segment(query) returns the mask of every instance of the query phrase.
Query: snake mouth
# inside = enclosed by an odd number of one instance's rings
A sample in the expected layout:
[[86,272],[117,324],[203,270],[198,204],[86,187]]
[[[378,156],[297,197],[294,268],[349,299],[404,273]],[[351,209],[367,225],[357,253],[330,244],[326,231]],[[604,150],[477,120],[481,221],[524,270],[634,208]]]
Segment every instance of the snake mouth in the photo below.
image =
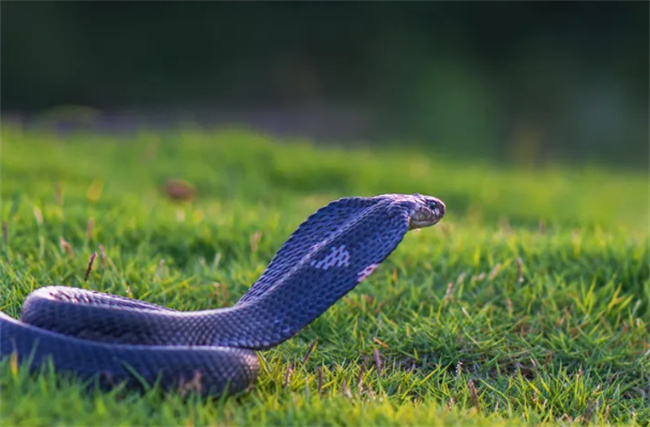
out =
[[442,219],[442,215],[441,215],[437,217],[433,217],[429,219],[422,220],[418,219],[410,218],[409,223],[409,230],[417,229],[432,226],[436,224]]

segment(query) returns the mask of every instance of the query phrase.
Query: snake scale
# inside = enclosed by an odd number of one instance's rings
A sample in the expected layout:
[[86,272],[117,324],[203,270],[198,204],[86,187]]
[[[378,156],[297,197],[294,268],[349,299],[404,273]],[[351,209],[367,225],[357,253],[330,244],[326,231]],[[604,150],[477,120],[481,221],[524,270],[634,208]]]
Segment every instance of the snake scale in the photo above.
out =
[[50,359],[57,372],[71,373],[83,379],[97,379],[102,387],[126,382],[127,386],[159,383],[166,391],[192,383],[204,396],[243,391],[255,382],[259,368],[259,361],[255,351],[271,348],[290,338],[320,315],[369,275],[399,244],[408,230],[436,224],[445,214],[445,204],[432,196],[388,194],[369,198],[351,197],[336,200],[318,210],[299,226],[278,251],[260,278],[233,307],[190,312],[180,312],[142,301],[70,287],[48,286],[34,291],[24,300],[20,322],[0,312],[0,358],[14,354],[19,363],[29,363],[29,369],[36,370]]

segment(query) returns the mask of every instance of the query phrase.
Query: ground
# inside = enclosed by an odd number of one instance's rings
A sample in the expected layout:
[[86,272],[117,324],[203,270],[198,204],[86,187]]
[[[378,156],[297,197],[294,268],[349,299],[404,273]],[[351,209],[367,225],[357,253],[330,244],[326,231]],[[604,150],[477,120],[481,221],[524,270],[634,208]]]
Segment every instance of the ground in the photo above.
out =
[[[0,363],[1,425],[441,425],[650,424],[650,308],[648,208],[649,186],[645,170],[636,172],[599,165],[583,166],[559,165],[530,168],[442,158],[424,149],[321,146],[295,140],[273,140],[247,131],[204,131],[189,127],[175,131],[115,136],[28,131],[7,124],[2,130],[1,183],[3,231],[0,262],[0,310],[17,317],[26,294],[38,287],[57,283],[139,298],[185,311],[233,305],[264,270],[271,257],[302,220],[326,202],[343,196],[417,192],[438,197],[447,203],[447,215],[438,226],[409,233],[395,252],[365,281],[294,338],[262,355],[260,379],[251,391],[234,397],[208,400],[174,393],[85,390],[79,382],[46,372],[34,376],[7,360]],[[168,179],[181,179],[193,185],[193,194],[186,195],[181,182],[165,188]],[[86,281],[89,258],[98,253]]]

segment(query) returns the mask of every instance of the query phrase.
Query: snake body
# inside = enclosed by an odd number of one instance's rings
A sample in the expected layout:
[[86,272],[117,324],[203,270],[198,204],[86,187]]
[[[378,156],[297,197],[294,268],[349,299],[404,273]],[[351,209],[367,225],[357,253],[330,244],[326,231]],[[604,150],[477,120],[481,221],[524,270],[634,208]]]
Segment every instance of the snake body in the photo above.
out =
[[395,249],[409,229],[434,225],[444,216],[445,206],[440,200],[427,196],[389,194],[369,198],[353,197],[339,199],[318,210],[302,223],[278,251],[260,278],[234,306],[222,309],[182,312],[138,300],[70,287],[48,286],[33,291],[24,301],[20,322],[0,312],[0,358],[14,354],[19,363],[29,363],[30,369],[36,369],[50,358],[56,371],[72,373],[84,379],[98,379],[100,384],[109,386],[124,382],[133,386],[158,383],[166,390],[190,384],[203,394],[216,395],[242,391],[255,382],[259,368],[259,361],[255,351],[270,348],[290,338],[321,314],[364,279]]

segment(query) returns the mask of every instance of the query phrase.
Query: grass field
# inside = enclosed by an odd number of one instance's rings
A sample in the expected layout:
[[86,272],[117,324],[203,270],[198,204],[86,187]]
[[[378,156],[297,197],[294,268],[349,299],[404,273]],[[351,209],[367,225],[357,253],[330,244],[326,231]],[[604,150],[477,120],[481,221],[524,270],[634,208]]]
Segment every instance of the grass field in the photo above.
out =
[[[64,284],[129,296],[184,310],[231,306],[256,279],[295,227],[318,207],[340,196],[416,192],[437,196],[447,203],[447,215],[437,227],[410,233],[387,261],[368,279],[290,341],[262,354],[263,366],[257,386],[248,393],[214,401],[159,392],[86,391],[80,383],[45,372],[34,376],[6,361],[0,363],[1,425],[431,425],[650,424],[650,306],[648,208],[649,183],[646,173],[591,167],[560,166],[528,169],[438,158],[431,153],[401,148],[385,149],[322,147],[298,141],[273,141],[257,134],[235,131],[207,132],[191,129],[163,134],[145,133],[121,138],[86,134],[62,137],[5,126],[2,131],[1,173],[2,219],[5,223],[0,262],[0,310],[17,317],[26,294],[43,285]],[[193,201],[173,202],[161,190],[169,178],[181,178],[193,184],[197,195]],[[83,279],[92,252],[99,254],[87,282]],[[318,338],[306,362],[304,356]]]

